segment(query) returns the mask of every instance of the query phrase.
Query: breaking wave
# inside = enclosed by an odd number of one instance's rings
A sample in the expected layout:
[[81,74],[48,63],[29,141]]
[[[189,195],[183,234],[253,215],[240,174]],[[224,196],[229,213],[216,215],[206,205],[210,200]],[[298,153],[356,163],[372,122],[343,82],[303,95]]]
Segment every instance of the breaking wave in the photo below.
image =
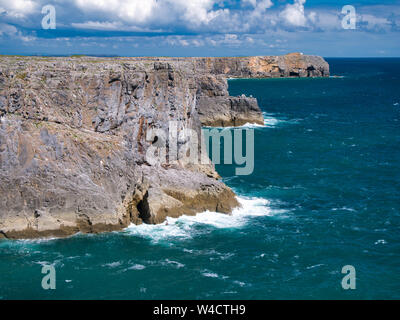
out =
[[280,119],[273,116],[274,114],[263,112],[264,122],[264,124],[262,125],[254,123],[247,123],[241,126],[235,126],[237,127],[232,126],[222,127],[209,127],[207,126],[203,128],[212,129],[214,128],[224,130],[237,129],[250,128],[254,129],[271,128],[275,128],[281,126],[279,125],[288,124],[295,124],[302,120],[300,119],[294,119],[290,120],[284,119]]
[[270,203],[267,199],[257,198],[237,197],[241,206],[233,210],[232,214],[225,214],[214,212],[206,211],[193,216],[184,215],[178,218],[167,218],[166,222],[156,225],[143,224],[138,226],[133,224],[124,230],[124,232],[133,235],[150,239],[156,243],[161,241],[168,240],[190,239],[198,233],[197,227],[205,227],[209,230],[210,228],[215,229],[229,229],[240,228],[246,225],[251,217],[262,216],[273,216],[282,213],[282,210],[275,210],[270,208]]

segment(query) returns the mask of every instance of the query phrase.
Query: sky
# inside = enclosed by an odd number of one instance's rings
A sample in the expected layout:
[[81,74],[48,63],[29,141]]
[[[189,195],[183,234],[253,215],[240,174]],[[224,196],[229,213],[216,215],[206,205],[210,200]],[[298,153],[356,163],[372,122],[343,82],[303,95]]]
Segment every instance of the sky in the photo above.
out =
[[[319,55],[326,57],[400,57],[400,0],[361,0],[357,1],[349,0],[52,0],[0,0],[0,54],[39,55],[68,55],[77,54],[131,56],[231,56],[278,55],[294,52]],[[352,5],[355,10],[355,24],[353,29],[343,28],[343,21],[349,24],[348,13],[341,13],[344,5]],[[49,19],[47,5],[54,6],[55,19]]]

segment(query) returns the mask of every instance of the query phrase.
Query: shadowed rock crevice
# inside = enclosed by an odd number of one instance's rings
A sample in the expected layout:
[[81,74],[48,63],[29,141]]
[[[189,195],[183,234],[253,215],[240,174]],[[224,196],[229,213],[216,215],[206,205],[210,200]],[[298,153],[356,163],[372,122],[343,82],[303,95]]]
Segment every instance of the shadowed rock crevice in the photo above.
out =
[[148,201],[148,193],[147,191],[143,199],[139,201],[139,202],[137,205],[137,209],[139,213],[138,216],[144,223],[150,223],[151,215],[150,209]]

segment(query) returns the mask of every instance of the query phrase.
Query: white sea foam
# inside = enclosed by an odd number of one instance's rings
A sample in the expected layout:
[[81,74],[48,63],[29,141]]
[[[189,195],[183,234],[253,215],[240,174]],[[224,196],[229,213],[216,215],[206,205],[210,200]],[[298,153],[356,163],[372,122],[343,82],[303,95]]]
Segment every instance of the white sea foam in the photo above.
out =
[[146,268],[144,265],[139,264],[135,264],[130,267],[126,269],[130,270],[142,270]]
[[218,274],[210,272],[203,272],[202,275],[206,277],[213,278],[218,278],[219,276]]
[[240,286],[241,287],[243,287],[247,284],[241,281],[233,281],[233,283]]
[[222,127],[207,127],[209,126],[203,127],[209,129],[213,129],[215,128],[224,130],[239,129],[246,129],[250,128],[254,129],[273,128],[275,128],[282,124],[288,123],[289,124],[293,124],[297,123],[303,119],[291,119],[293,120],[280,119],[273,116],[275,114],[263,112],[264,122],[264,124],[262,125],[254,123],[247,123],[241,126],[235,126],[237,127],[232,126]]
[[121,262],[117,261],[117,262],[108,263],[101,265],[104,267],[112,268],[116,268],[120,266],[121,266]]
[[264,125],[268,127],[275,127],[280,121],[277,119],[273,117],[269,116],[264,116]]
[[309,266],[305,269],[309,269],[307,270],[317,268],[323,266],[325,266],[325,264],[318,264],[310,266]]
[[257,128],[265,128],[265,125],[262,125],[254,123],[246,123],[246,124],[239,126],[235,126],[217,127],[210,127],[206,126],[203,128],[210,129],[218,129],[225,130],[240,129]]
[[142,264],[135,263],[131,264],[129,265],[131,266],[122,269],[117,273],[123,273],[134,270],[135,271],[140,271],[146,269],[146,266]]
[[251,217],[262,216],[271,216],[281,214],[283,210],[271,210],[269,200],[258,198],[253,198],[237,197],[241,206],[233,210],[232,214],[229,215],[215,212],[206,211],[193,216],[189,216],[185,215],[178,218],[167,218],[167,221],[162,224],[154,225],[143,224],[138,226],[132,225],[125,229],[126,233],[137,236],[150,239],[156,243],[166,240],[177,240],[190,239],[198,232],[206,232],[203,227],[199,230],[195,230],[196,227],[203,226],[220,229],[240,228],[247,224]]
[[303,120],[301,119],[291,119],[279,118],[275,117],[275,115],[276,114],[263,112],[264,120],[264,127],[269,128],[276,128],[280,126],[280,125],[289,124],[296,124],[301,121]]
[[22,239],[15,241],[16,244],[23,245],[28,245],[43,244],[57,240],[60,240],[60,238],[52,237],[46,237],[48,238],[42,237],[44,238],[26,239]]
[[267,115],[264,114],[264,124],[262,125],[254,123],[247,123],[241,126],[235,127],[226,127],[226,129],[231,129],[250,128],[254,129],[267,128],[274,128],[281,124],[286,123],[293,123],[297,122],[296,120],[290,121],[280,119]]
[[167,259],[164,260],[166,261],[162,261],[161,264],[164,265],[168,265],[172,266],[177,269],[184,268],[185,266],[185,265],[179,262]]
[[210,278],[218,278],[224,280],[228,279],[229,277],[224,275],[220,275],[212,271],[206,269],[202,271],[201,270],[201,274],[205,277]]
[[235,126],[221,127],[217,127],[217,128],[225,130],[236,129],[251,129],[270,128],[275,127],[281,122],[285,122],[282,120],[280,120],[270,116],[266,116],[264,113],[264,124],[262,125],[255,123],[245,123],[244,125],[233,127]]
[[243,125],[238,127],[233,127],[233,129],[238,128],[263,128],[266,126],[254,123],[247,123]]
[[352,208],[344,207],[340,207],[342,208],[334,208],[330,210],[335,211],[345,211],[356,212],[356,210]]
[[64,267],[64,263],[61,262],[62,259],[57,259],[52,262],[46,261],[33,261],[33,263],[41,265],[42,267],[46,266],[63,267]]

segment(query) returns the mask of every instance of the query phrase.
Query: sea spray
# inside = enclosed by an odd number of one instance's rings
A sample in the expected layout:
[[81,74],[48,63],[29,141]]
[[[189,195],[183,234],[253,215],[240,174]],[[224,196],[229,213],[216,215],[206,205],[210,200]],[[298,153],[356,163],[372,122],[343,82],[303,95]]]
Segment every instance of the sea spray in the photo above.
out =
[[189,239],[196,235],[195,227],[201,225],[213,228],[222,229],[231,229],[243,227],[249,220],[249,218],[259,216],[273,216],[271,215],[282,213],[282,210],[273,210],[270,206],[270,201],[262,198],[241,197],[237,197],[241,207],[235,208],[231,214],[225,214],[214,212],[206,211],[193,216],[184,215],[178,218],[174,218],[168,217],[164,223],[156,225],[140,224],[142,225],[130,225],[124,232],[133,235],[150,239],[154,242],[170,240]]

